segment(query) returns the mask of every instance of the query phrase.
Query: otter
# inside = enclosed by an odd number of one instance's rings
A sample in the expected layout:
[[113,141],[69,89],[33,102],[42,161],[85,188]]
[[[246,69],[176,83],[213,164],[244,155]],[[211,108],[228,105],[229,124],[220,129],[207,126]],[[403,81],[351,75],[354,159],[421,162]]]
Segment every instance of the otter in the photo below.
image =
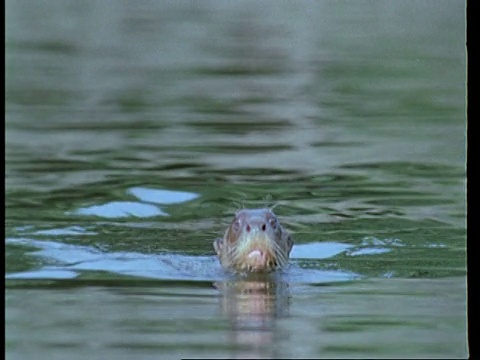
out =
[[294,243],[292,237],[281,225],[279,221],[271,209],[264,208],[262,209],[243,209],[237,212],[234,219],[225,232],[223,238],[218,238],[213,242],[214,249],[219,258],[221,265],[227,270],[232,270],[239,273],[258,272],[270,272],[278,268],[285,266],[288,262],[290,252]]

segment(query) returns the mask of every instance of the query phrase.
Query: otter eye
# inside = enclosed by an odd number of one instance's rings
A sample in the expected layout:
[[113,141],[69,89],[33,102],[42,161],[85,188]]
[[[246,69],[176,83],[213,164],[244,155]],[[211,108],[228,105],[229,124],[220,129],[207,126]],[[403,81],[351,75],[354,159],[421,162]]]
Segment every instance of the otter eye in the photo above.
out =
[[232,225],[233,230],[236,232],[238,232],[240,230],[241,224],[239,219],[235,219]]
[[276,219],[275,218],[271,218],[269,221],[270,226],[274,229],[276,229],[277,225]]

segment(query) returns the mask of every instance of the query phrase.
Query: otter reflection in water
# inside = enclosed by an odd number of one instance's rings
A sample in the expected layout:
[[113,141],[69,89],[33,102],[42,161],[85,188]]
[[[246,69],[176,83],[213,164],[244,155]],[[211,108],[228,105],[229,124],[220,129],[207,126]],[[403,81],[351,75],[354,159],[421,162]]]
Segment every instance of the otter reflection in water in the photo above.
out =
[[[244,209],[237,212],[234,219],[227,229],[223,237],[214,241],[214,248],[224,269],[240,273],[235,281],[218,282],[214,284],[222,293],[221,307],[224,314],[229,320],[232,327],[229,336],[233,346],[242,352],[235,354],[243,358],[252,356],[257,357],[277,356],[279,338],[284,339],[286,335],[282,334],[277,325],[277,319],[283,317],[288,313],[289,301],[288,284],[281,280],[280,272],[270,273],[274,270],[281,268],[287,265],[293,244],[293,240],[290,234],[283,228],[272,210],[266,209]],[[248,353],[243,352],[248,349]]]
[[220,260],[221,265],[226,269],[238,272],[268,272],[284,266],[288,263],[289,255],[293,245],[293,240],[290,234],[283,228],[272,210],[267,208],[263,209],[244,209],[237,212],[234,219],[227,229],[223,238],[217,238],[214,242],[214,248]]
[[236,356],[240,358],[251,358],[277,357],[281,356],[279,345],[290,335],[278,325],[277,320],[288,315],[290,295],[287,283],[277,278],[272,274],[250,274],[244,278],[233,281],[215,283],[216,288],[222,291],[221,304],[221,309],[231,326],[228,337]]

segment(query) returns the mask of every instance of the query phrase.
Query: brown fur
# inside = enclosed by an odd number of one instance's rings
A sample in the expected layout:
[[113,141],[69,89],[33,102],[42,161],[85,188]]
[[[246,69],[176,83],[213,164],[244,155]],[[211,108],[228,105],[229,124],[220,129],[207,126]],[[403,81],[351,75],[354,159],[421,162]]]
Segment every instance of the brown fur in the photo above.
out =
[[293,240],[290,234],[284,229],[271,209],[244,209],[237,212],[234,219],[227,229],[223,238],[217,238],[213,245],[222,265],[226,269],[241,272],[268,272],[280,267],[285,266],[288,261],[290,252],[293,245]]

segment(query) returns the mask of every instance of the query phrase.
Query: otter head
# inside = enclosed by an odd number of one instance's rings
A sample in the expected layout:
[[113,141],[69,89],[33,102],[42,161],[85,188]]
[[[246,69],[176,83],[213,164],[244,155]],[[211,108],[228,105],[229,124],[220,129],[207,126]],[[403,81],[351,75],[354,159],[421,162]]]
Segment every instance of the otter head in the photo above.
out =
[[287,264],[293,243],[291,236],[283,229],[274,213],[269,209],[243,209],[236,213],[235,218],[227,229],[223,238],[219,238],[214,241],[214,248],[224,268],[240,272],[269,272]]

